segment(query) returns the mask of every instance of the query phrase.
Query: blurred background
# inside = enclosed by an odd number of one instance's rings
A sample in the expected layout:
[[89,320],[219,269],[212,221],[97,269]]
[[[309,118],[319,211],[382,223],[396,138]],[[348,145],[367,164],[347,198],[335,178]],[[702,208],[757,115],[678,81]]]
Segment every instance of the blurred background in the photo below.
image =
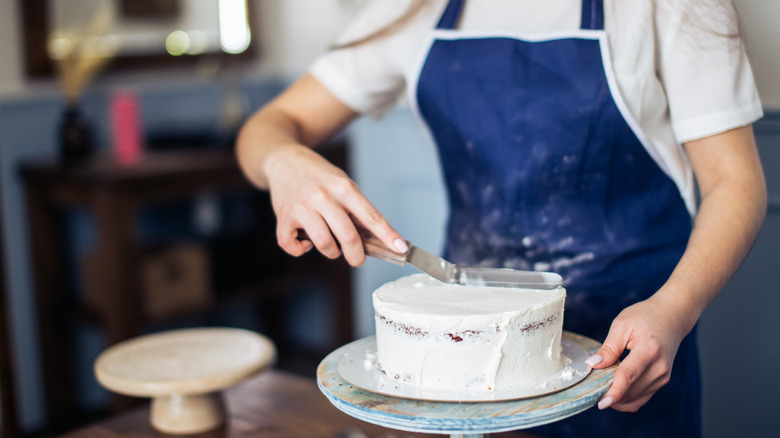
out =
[[[132,401],[117,401],[96,383],[92,374],[93,359],[110,344],[135,335],[180,327],[224,325],[251,329],[269,335],[281,350],[277,367],[314,378],[315,366],[331,349],[374,332],[370,294],[378,285],[410,272],[372,259],[359,269],[312,254],[298,260],[285,256],[273,240],[275,223],[266,194],[255,190],[241,177],[232,154],[232,141],[243,120],[297,78],[360,9],[366,0],[146,0],[1,0],[0,5],[0,147],[0,286],[0,407],[3,436],[36,436],[62,432],[99,418]],[[763,232],[743,267],[701,320],[699,335],[702,358],[705,436],[766,435],[766,431],[780,431],[775,396],[780,390],[773,368],[780,360],[777,347],[780,267],[780,103],[780,2],[740,0],[737,4],[766,116],[754,126],[770,190],[770,206]],[[401,103],[381,120],[360,120],[322,148],[325,155],[346,170],[406,238],[431,251],[440,250],[446,206],[435,152],[408,109]]]

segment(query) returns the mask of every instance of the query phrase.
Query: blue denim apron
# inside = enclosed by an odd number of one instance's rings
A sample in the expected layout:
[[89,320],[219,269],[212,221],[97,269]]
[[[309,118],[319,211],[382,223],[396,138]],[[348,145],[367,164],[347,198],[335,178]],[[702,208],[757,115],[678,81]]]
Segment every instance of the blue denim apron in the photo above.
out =
[[[432,36],[416,85],[412,84],[413,104],[437,144],[448,191],[450,214],[446,237],[445,256],[454,262],[475,265],[556,271],[563,276],[567,293],[564,329],[604,341],[613,318],[625,307],[650,297],[667,279],[684,251],[693,222],[677,187],[647,151],[645,137],[626,109],[612,75],[601,0],[583,0],[581,30],[545,36],[460,31],[455,29],[464,1],[451,0]],[[655,437],[700,436],[700,384],[694,331],[680,345],[670,381],[636,414],[593,410],[533,431],[548,436]]]

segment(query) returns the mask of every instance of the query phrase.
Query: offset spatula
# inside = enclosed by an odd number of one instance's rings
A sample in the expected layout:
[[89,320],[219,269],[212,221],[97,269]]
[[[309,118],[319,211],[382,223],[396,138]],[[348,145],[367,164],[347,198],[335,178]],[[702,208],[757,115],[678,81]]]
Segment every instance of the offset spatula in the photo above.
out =
[[[492,268],[465,266],[457,265],[421,249],[406,241],[410,249],[405,253],[401,254],[390,249],[380,240],[371,233],[365,230],[361,230],[361,237],[366,254],[373,257],[399,265],[411,265],[444,283],[478,286],[509,287],[550,290],[556,289],[563,283],[560,275],[550,272],[527,271],[504,268]],[[310,240],[303,230],[299,230],[298,240]]]
[[509,287],[550,290],[556,289],[562,282],[561,276],[555,273],[519,270],[504,268],[491,268],[457,265],[417,247],[408,242],[409,250],[402,254],[393,251],[388,248],[377,238],[370,234],[365,233],[361,236],[366,254],[379,259],[402,265],[409,264],[444,283],[478,286]]

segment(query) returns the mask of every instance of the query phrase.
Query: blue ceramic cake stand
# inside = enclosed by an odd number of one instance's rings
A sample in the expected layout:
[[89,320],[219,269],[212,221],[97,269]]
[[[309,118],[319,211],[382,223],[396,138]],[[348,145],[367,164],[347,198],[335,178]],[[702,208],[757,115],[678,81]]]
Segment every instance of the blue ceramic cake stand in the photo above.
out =
[[[381,426],[406,431],[450,435],[454,437],[483,437],[488,434],[523,429],[550,423],[572,416],[594,406],[609,387],[615,372],[616,366],[601,370],[592,370],[581,380],[572,386],[550,394],[514,400],[479,402],[434,401],[397,397],[362,389],[343,379],[338,370],[339,362],[353,343],[366,342],[364,338],[335,350],[322,361],[317,370],[318,386],[332,404],[342,411],[358,419]],[[595,353],[601,344],[589,338],[568,332],[563,332],[564,340],[572,342],[586,351],[588,355]]]

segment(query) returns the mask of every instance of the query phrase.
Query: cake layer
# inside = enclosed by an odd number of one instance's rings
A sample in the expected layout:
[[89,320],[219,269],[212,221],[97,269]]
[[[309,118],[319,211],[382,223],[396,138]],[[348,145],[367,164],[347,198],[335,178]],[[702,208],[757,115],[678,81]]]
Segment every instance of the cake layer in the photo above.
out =
[[485,390],[525,385],[542,380],[558,372],[561,368],[560,343],[565,291],[562,287],[552,291],[478,286],[446,285],[423,274],[416,274],[385,284],[374,292],[373,301],[376,315],[377,357],[379,367],[394,379],[425,388],[455,388]]

